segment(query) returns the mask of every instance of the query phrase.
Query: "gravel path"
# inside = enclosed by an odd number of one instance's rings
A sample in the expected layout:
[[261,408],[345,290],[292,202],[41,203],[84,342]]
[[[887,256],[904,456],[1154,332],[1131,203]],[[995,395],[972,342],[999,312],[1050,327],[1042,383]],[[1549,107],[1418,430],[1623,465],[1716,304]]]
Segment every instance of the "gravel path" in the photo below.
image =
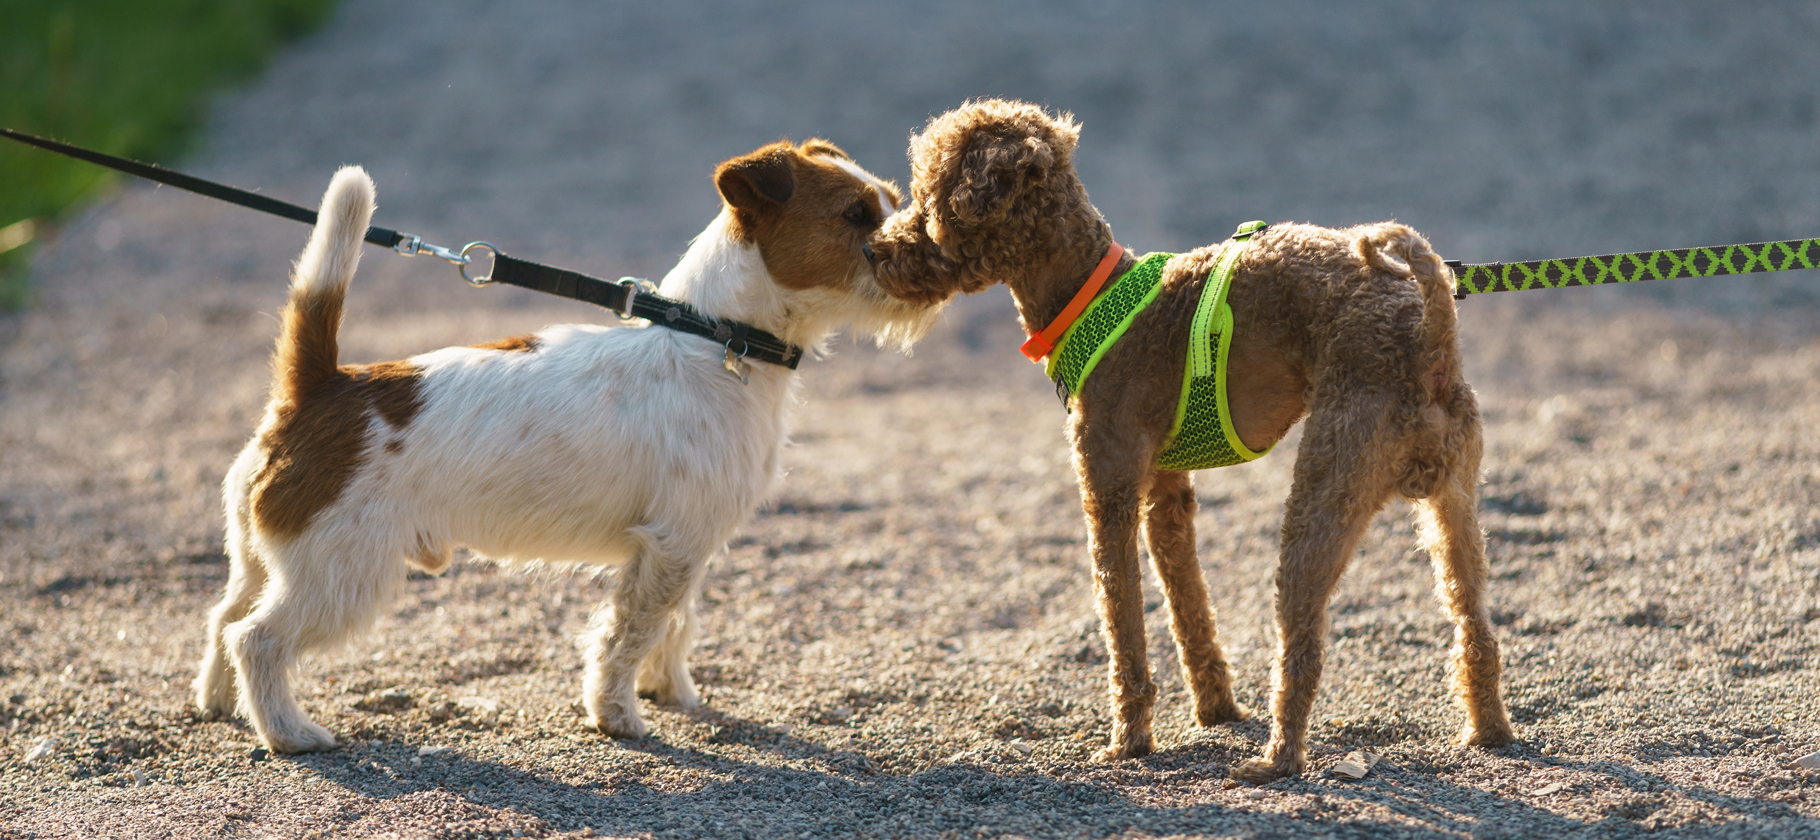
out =
[[[576,636],[601,589],[594,580],[510,576],[481,563],[414,579],[372,638],[305,666],[302,702],[346,744],[326,754],[255,761],[248,727],[195,719],[186,701],[203,615],[226,579],[217,486],[260,411],[287,268],[307,235],[301,226],[133,183],[68,227],[37,259],[41,306],[0,321],[0,837],[588,836],[695,837],[1257,837],[1820,836],[1820,777],[1792,763],[1820,747],[1820,442],[1820,272],[1476,299],[1462,304],[1463,337],[1489,422],[1484,501],[1508,694],[1524,742],[1494,753],[1456,748],[1443,664],[1450,639],[1404,509],[1380,518],[1338,594],[1309,775],[1258,789],[1225,785],[1228,767],[1259,750],[1268,721],[1194,730],[1161,614],[1152,615],[1160,752],[1114,765],[1086,761],[1109,727],[1084,536],[1050,385],[1014,352],[1019,332],[1002,290],[964,302],[909,359],[843,343],[830,361],[811,363],[786,485],[712,566],[695,669],[708,705],[694,714],[647,706],[653,738],[615,743],[581,727]],[[874,171],[904,179],[904,138],[931,115],[978,94],[1024,97],[1073,111],[1085,122],[1082,175],[1124,242],[1142,250],[1188,249],[1255,217],[1341,225],[1393,216],[1421,228],[1448,257],[1488,261],[1820,234],[1819,8],[1810,3],[987,3],[746,5],[352,1],[255,84],[224,98],[188,170],[311,204],[339,162],[364,163],[379,183],[379,221],[449,245],[485,237],[516,253],[601,274],[660,274],[715,211],[711,166],[780,136],[832,138]],[[527,292],[465,289],[445,265],[373,252],[351,292],[343,357],[372,361],[603,314]],[[1263,462],[1198,476],[1200,547],[1244,703],[1266,708],[1274,547],[1295,439]],[[1386,757],[1362,782],[1326,772],[1353,749]]]

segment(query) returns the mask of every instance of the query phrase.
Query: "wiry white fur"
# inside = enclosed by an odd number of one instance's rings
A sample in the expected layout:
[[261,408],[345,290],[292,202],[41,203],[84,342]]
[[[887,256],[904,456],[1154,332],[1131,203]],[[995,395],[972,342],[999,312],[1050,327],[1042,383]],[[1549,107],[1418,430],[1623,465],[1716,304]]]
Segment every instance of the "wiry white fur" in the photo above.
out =
[[[362,240],[375,207],[373,183],[360,166],[344,166],[334,175],[320,205],[319,222],[294,267],[292,286],[296,290],[316,293],[345,288],[351,280],[359,262]],[[351,239],[345,234],[351,231],[358,231]]]
[[[460,544],[498,562],[616,567],[611,592],[585,639],[584,700],[598,728],[617,737],[640,737],[648,730],[637,709],[636,690],[688,708],[700,704],[685,661],[696,630],[695,600],[707,562],[773,487],[780,474],[780,455],[798,376],[784,367],[753,361],[748,386],[723,368],[724,349],[710,340],[666,329],[566,325],[545,329],[531,352],[451,347],[411,358],[421,373],[421,407],[408,426],[396,429],[374,415],[362,466],[334,503],[317,513],[297,539],[278,540],[256,532],[248,511],[248,490],[264,456],[255,437],[227,476],[228,547],[233,559],[227,595],[211,617],[210,645],[196,683],[198,703],[207,712],[224,713],[234,706],[236,673],[240,710],[276,751],[306,751],[334,745],[331,733],[310,721],[292,697],[287,676],[298,654],[343,640],[367,627],[403,581],[409,557],[421,564]],[[920,334],[938,313],[908,307],[878,290],[868,270],[841,289],[786,290],[771,280],[755,245],[736,240],[724,209],[663,280],[662,293],[689,302],[708,315],[744,321],[806,346],[819,342],[845,321],[902,341]],[[299,284],[314,255],[357,253],[367,220],[355,213],[325,213],[299,266]]]

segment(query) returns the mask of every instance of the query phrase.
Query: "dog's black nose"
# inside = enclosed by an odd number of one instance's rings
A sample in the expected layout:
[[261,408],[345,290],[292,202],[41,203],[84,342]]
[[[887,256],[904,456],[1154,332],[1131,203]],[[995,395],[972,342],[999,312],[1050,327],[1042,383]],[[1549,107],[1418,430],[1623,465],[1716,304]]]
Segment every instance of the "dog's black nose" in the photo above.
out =
[[863,254],[869,263],[876,263],[876,256],[873,249],[869,243],[863,243],[862,248]]

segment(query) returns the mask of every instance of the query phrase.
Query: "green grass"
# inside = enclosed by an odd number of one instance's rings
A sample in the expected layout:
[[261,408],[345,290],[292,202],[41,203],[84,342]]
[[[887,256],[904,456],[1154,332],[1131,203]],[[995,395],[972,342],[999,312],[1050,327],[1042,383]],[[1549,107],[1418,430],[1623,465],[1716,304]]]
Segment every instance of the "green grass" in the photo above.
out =
[[[136,159],[160,161],[179,153],[204,118],[209,94],[261,70],[277,46],[317,25],[333,6],[333,0],[0,0],[0,125]],[[105,169],[8,141],[0,142],[0,231],[22,220],[35,219],[38,238],[116,178]],[[29,244],[0,253],[0,313],[21,308],[30,301],[26,275],[33,246]]]

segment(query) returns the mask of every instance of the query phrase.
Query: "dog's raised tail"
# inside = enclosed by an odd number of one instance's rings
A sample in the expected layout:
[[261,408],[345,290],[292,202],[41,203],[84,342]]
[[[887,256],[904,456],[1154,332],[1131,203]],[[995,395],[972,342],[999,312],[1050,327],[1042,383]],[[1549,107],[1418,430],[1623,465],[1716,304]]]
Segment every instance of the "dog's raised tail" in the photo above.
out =
[[338,364],[338,334],[346,291],[357,266],[363,241],[374,210],[375,189],[371,179],[359,166],[348,166],[338,170],[324,196],[313,232],[294,268],[289,299],[284,312],[274,362],[274,388],[278,397],[292,401],[334,375]]
[[1453,296],[1456,286],[1452,271],[1424,238],[1411,227],[1393,222],[1374,226],[1356,242],[1361,255],[1372,267],[1417,282],[1424,302],[1421,335],[1424,357],[1429,363],[1426,379],[1431,393],[1437,392],[1450,376],[1444,368],[1453,355],[1450,351],[1456,340],[1457,313]]

